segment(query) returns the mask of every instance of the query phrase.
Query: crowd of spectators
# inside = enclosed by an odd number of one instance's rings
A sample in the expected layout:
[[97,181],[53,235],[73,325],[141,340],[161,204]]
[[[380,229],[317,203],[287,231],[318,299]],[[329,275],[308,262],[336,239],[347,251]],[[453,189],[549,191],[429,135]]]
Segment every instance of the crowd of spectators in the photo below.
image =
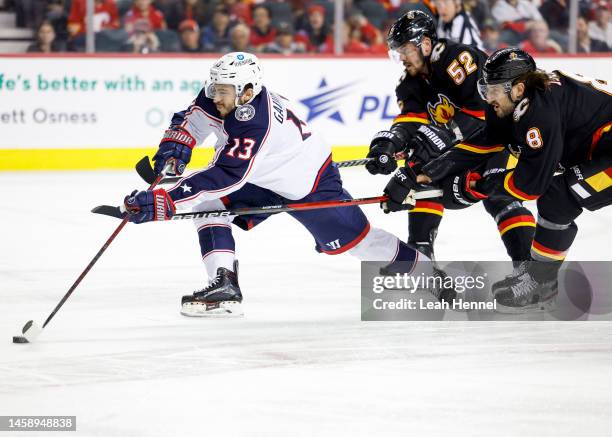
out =
[[[93,20],[97,51],[142,53],[165,52],[182,52],[189,53],[243,51],[284,54],[305,53],[334,54],[334,2],[324,0],[94,0],[95,8]],[[531,53],[564,53],[569,47],[569,0],[345,0],[345,13],[342,31],[342,45],[345,53],[374,54],[387,53],[385,37],[389,27],[400,15],[414,8],[429,13],[437,19],[439,36],[478,46],[488,52],[507,46],[519,46]],[[9,0],[8,6],[17,12],[17,26],[35,28],[36,41],[29,47],[28,52],[83,51],[85,46],[86,20],[86,0]],[[576,35],[577,51],[581,53],[608,52],[612,46],[612,0],[579,1]]]

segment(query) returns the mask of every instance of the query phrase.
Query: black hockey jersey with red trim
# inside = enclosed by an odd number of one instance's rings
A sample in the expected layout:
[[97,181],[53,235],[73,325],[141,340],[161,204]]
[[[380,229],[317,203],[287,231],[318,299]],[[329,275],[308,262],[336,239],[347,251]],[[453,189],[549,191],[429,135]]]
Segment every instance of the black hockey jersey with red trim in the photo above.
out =
[[465,138],[484,125],[484,114],[486,103],[478,95],[476,83],[481,76],[481,70],[487,55],[476,48],[444,39],[440,39],[433,47],[430,59],[431,75],[414,77],[404,73],[395,91],[401,114],[393,120],[393,124],[399,123],[413,135],[419,125],[432,123],[446,127],[453,131],[458,139]]
[[[514,171],[507,174],[504,183],[504,189],[514,197],[525,200],[535,199],[544,193],[550,184],[555,172],[560,167],[567,168],[592,159],[593,155],[604,153],[611,154],[612,150],[598,150],[600,137],[612,129],[612,87],[604,82],[566,73],[555,71],[553,81],[548,89],[536,91],[521,101],[511,116],[513,121],[511,129],[510,148],[519,159]],[[487,131],[490,137],[499,129],[487,123]]]

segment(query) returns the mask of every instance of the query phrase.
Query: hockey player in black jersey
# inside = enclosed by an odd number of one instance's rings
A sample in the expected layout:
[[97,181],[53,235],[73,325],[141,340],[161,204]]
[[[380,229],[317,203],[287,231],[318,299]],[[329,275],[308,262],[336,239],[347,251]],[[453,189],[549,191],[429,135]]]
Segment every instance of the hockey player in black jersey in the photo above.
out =
[[[549,73],[537,69],[534,60],[522,50],[510,48],[500,50],[491,55],[485,63],[479,89],[489,105],[486,128],[480,140],[484,144],[495,144],[500,141],[511,143],[512,152],[518,157],[518,163],[513,170],[491,175],[468,182],[474,190],[494,198],[500,190],[518,200],[537,200],[538,220],[531,248],[532,262],[526,263],[511,276],[492,286],[498,309],[505,312],[523,312],[529,310],[550,308],[557,293],[557,273],[577,233],[576,219],[584,209],[594,211],[612,203],[612,87],[602,81],[557,71]],[[469,164],[464,151],[454,150],[423,168],[429,179],[420,177],[419,181],[439,180],[445,178],[445,172],[455,172]]]
[[[372,140],[368,157],[375,159],[365,166],[371,174],[391,174],[397,166],[394,156],[413,153],[407,163],[416,172],[425,164],[453,147],[473,151],[475,156],[471,160],[475,167],[486,157],[484,165],[492,171],[497,168],[505,169],[515,161],[501,146],[489,147],[476,146],[462,141],[484,127],[484,111],[486,104],[478,95],[477,84],[487,54],[477,48],[438,38],[433,20],[425,13],[411,10],[395,22],[388,35],[389,52],[404,64],[405,71],[396,89],[396,93],[401,112],[388,131],[380,131]],[[446,192],[442,198],[419,201],[409,213],[409,243],[433,259],[433,243],[445,208],[456,209],[465,208],[482,199],[467,187],[456,185],[462,180],[458,174],[451,174],[440,183]],[[486,209],[496,221],[501,237],[512,260],[520,261],[528,258],[535,221],[530,212],[518,201],[510,196],[500,196],[484,202]],[[385,191],[392,199],[384,205],[387,212],[403,209],[404,187],[401,178],[408,170],[401,169],[400,174],[393,177]]]

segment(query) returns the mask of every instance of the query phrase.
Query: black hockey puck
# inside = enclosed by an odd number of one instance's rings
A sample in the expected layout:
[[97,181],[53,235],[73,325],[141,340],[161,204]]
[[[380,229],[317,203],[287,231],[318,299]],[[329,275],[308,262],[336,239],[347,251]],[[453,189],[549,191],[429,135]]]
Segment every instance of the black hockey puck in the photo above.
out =
[[27,339],[23,336],[13,336],[13,343],[29,343]]

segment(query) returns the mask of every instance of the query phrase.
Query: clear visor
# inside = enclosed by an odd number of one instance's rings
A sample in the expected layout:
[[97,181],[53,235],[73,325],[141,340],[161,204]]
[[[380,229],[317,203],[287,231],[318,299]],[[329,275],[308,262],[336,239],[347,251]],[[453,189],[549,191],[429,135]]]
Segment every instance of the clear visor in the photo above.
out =
[[391,60],[395,63],[401,63],[401,61],[400,54],[396,51],[398,50],[388,50],[388,55]]
[[388,55],[390,59],[396,63],[402,63],[402,57],[407,57],[410,53],[419,51],[419,48],[412,42],[408,42],[395,49],[388,50]]
[[215,96],[215,89],[214,85],[210,80],[206,80],[205,83],[204,87],[205,91],[205,96],[208,98],[213,99]]
[[[204,86],[206,98],[214,99],[218,94],[222,99],[224,96],[228,96],[232,94],[236,94],[234,85],[213,83],[211,80],[207,80]],[[230,87],[226,86],[218,86],[221,85],[230,85]]]
[[508,94],[511,90],[512,86],[511,82],[506,82],[494,84],[485,84],[484,78],[480,78],[477,83],[478,92],[482,99],[486,101],[493,101],[498,99],[504,95]]

